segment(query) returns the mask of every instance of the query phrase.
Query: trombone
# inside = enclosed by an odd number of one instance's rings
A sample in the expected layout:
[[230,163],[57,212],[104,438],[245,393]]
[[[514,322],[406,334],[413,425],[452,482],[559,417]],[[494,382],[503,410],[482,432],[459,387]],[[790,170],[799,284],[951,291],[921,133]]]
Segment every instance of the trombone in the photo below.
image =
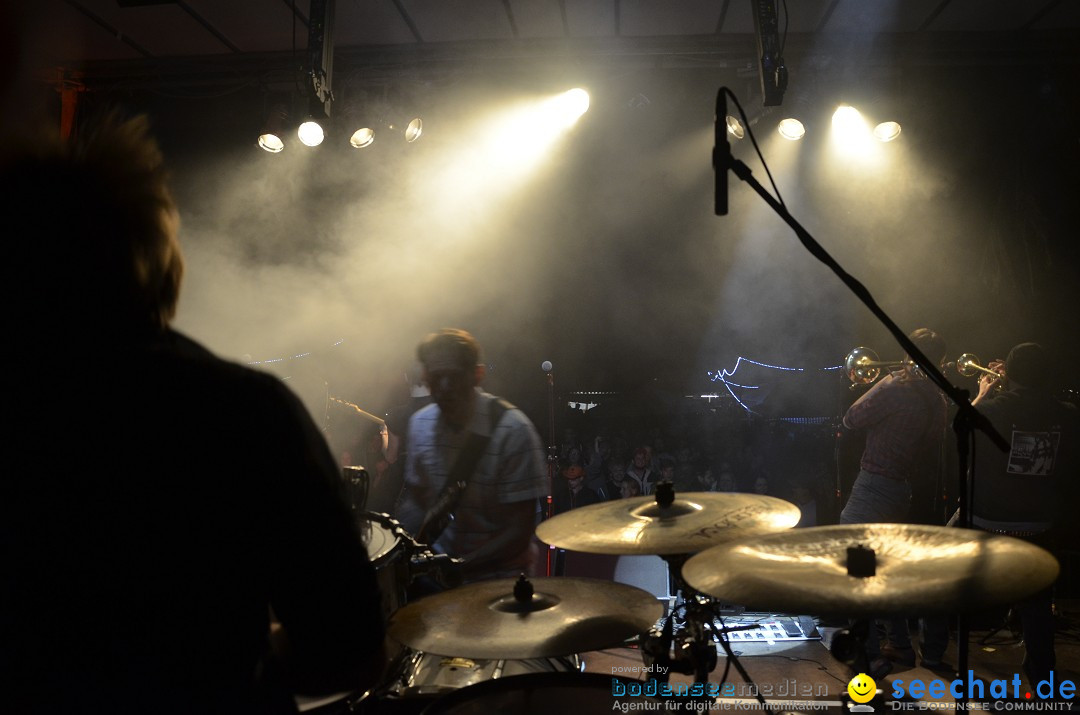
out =
[[854,385],[872,383],[878,379],[883,368],[892,368],[904,365],[906,361],[880,361],[878,355],[871,349],[864,347],[856,347],[846,356],[844,364],[845,374]]

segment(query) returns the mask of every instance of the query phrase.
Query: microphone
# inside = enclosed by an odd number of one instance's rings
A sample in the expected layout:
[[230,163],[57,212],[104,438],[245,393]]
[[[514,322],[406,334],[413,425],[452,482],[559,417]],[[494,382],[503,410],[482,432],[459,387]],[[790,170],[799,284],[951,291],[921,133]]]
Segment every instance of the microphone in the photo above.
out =
[[726,87],[721,87],[718,92],[716,104],[716,114],[714,120],[714,134],[713,165],[715,176],[715,185],[714,206],[716,215],[721,216],[728,214],[728,171],[731,161],[731,150],[726,128]]
[[546,360],[541,363],[541,369],[545,372],[551,372],[553,368],[552,362]]

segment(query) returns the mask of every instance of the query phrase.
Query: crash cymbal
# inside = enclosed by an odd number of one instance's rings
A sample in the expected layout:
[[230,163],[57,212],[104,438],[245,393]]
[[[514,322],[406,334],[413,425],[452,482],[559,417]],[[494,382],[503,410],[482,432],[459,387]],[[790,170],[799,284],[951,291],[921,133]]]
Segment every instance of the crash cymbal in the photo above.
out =
[[[1026,541],[975,530],[921,525],[889,524],[848,524],[802,528],[719,545],[689,558],[681,572],[688,585],[702,593],[756,610],[850,616],[917,615],[958,612],[998,604],[1014,603],[1052,584],[1060,568],[1052,554]],[[849,574],[860,572],[859,561],[868,561],[864,576]],[[873,551],[872,556],[859,546]]]
[[479,659],[523,659],[562,656],[610,647],[649,630],[663,616],[663,607],[655,596],[641,589],[619,583],[583,578],[559,577],[538,577],[531,580],[499,579],[474,583],[417,600],[402,607],[391,615],[388,632],[392,638],[413,649],[434,654]]
[[800,508],[784,500],[756,494],[701,492],[677,494],[668,507],[661,506],[653,496],[627,498],[577,508],[552,517],[537,526],[536,534],[545,543],[569,550],[602,554],[644,554],[665,555],[694,553],[734,538],[789,529],[800,519]]

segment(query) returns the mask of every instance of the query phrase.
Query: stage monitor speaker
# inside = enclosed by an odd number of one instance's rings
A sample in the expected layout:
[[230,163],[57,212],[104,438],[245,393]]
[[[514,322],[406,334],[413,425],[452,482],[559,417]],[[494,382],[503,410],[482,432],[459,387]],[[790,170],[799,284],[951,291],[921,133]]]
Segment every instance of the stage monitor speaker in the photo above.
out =
[[569,551],[564,551],[564,575],[607,580],[634,586],[652,594],[659,599],[668,600],[672,598],[668,563],[656,555],[600,555]]

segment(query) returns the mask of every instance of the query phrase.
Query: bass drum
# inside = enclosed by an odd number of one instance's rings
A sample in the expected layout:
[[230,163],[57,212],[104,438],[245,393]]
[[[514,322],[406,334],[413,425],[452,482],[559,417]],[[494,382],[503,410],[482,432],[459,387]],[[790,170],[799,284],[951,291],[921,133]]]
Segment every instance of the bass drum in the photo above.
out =
[[298,711],[304,715],[344,715],[355,712],[356,703],[362,699],[351,693],[344,692],[321,697],[298,695],[294,696]]
[[578,656],[516,660],[486,660],[443,656],[407,649],[393,671],[397,675],[369,696],[353,704],[354,711],[368,715],[418,715],[442,697],[483,683],[530,674],[556,675],[579,674],[585,666]]
[[404,670],[387,691],[388,696],[403,698],[437,696],[485,681],[530,673],[581,672],[583,664],[578,656],[516,660],[488,660],[443,656],[417,651],[410,651],[404,661]]
[[[493,713],[512,713],[516,715],[549,715],[553,713],[589,713],[605,714],[617,709],[661,711],[665,703],[658,698],[643,695],[644,685],[641,681],[597,673],[528,673],[477,684],[440,697],[421,711],[421,715],[489,715]],[[636,690],[637,696],[628,695]]]

